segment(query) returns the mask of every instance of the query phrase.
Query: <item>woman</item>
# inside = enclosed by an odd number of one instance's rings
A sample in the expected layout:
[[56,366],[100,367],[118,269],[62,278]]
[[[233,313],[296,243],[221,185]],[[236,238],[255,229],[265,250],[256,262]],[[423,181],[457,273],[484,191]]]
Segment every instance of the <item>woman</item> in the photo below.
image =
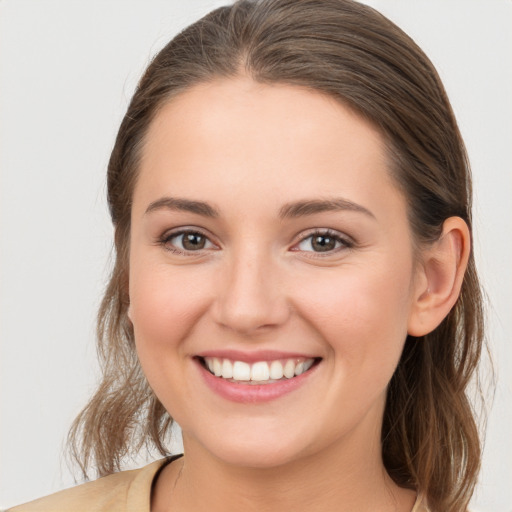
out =
[[[470,500],[480,462],[478,434],[465,390],[479,359],[482,340],[481,297],[471,249],[471,185],[464,147],[444,90],[429,60],[402,31],[370,8],[346,0],[268,0],[256,3],[243,1],[211,13],[176,37],[157,56],[143,76],[119,131],[108,169],[109,204],[115,229],[116,265],[100,311],[99,330],[105,375],[97,392],[75,423],[71,438],[84,472],[93,465],[104,478],[23,506],[18,510],[256,510],[334,510],[463,511]],[[163,454],[172,416],[182,428],[185,456],[161,460],[137,472],[118,472],[124,454],[152,441]]]

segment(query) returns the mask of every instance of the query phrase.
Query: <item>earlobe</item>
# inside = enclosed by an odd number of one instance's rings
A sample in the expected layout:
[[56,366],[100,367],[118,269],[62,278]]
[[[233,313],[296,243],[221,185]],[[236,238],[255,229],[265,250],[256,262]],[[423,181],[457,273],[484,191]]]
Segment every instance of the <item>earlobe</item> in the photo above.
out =
[[470,253],[471,242],[469,229],[465,221],[459,217],[450,217],[443,223],[443,230],[440,238],[429,247],[423,251],[421,267],[419,271],[421,275],[417,276],[414,301],[409,320],[408,334],[418,337],[423,336],[434,330],[448,314],[456,302],[460,292]]

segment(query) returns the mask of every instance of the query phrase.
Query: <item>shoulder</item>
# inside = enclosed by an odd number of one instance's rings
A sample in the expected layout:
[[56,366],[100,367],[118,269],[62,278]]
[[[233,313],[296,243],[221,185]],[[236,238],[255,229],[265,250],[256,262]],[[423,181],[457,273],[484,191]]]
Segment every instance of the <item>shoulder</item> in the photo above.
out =
[[156,474],[169,460],[163,459],[136,470],[124,471],[106,476],[56,493],[10,509],[7,512],[120,512],[149,512],[150,508],[151,490],[152,484]]

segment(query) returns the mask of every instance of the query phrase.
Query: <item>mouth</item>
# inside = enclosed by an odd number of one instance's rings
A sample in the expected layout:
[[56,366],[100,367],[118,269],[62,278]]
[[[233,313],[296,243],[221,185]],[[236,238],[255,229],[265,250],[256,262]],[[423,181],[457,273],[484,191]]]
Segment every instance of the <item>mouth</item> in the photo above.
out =
[[211,375],[228,382],[249,385],[260,385],[271,384],[291,380],[309,371],[320,362],[321,358],[317,357],[315,358],[297,357],[264,361],[249,362],[218,357],[202,357],[198,356],[197,359],[203,368],[208,371]]

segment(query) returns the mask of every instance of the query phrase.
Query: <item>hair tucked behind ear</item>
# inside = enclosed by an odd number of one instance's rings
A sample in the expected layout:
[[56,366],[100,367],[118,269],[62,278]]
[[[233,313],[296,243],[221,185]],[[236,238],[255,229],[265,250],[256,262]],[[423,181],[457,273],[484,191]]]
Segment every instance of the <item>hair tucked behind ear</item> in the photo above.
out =
[[[458,215],[471,227],[471,177],[465,150],[450,104],[434,67],[415,43],[394,24],[370,8],[349,0],[246,0],[216,10],[179,34],[156,56],[142,78],[122,122],[108,167],[108,201],[115,229],[116,264],[99,313],[98,336],[103,379],[95,395],[73,425],[69,440],[82,469],[95,465],[100,475],[119,470],[123,458],[148,443],[166,454],[165,442],[172,420],[155,397],[142,374],[135,351],[132,327],[127,317],[128,259],[131,201],[146,130],[160,107],[178,94],[201,82],[244,74],[261,83],[286,83],[322,92],[349,106],[378,127],[387,142],[390,172],[407,197],[411,227],[418,244],[427,244],[438,238],[445,218]],[[397,484],[425,494],[432,511],[455,512],[465,511],[475,484],[480,462],[480,444],[474,416],[466,392],[479,360],[483,337],[482,297],[472,254],[459,298],[453,310],[435,331],[422,338],[408,338],[399,364],[390,383],[382,432],[382,451],[385,467]]]

